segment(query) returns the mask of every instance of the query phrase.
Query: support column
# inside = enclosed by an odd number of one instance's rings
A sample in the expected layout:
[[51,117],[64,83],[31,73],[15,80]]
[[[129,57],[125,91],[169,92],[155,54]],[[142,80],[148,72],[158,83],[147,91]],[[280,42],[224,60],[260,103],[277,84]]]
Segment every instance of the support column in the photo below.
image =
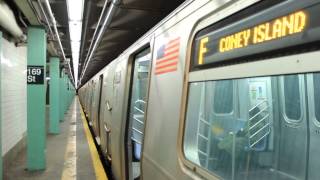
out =
[[[0,180],[4,179],[3,178],[3,166],[2,162],[3,164],[2,157],[2,136],[3,138],[2,133],[2,109],[0,106]],[[1,78],[1,70],[2,58],[1,60],[2,54],[2,33],[0,30],[0,100],[2,95],[1,91],[2,87],[1,86],[2,83]]]
[[63,112],[65,116],[66,109],[66,105],[67,101],[66,96],[66,81],[65,83],[66,79],[66,75],[64,72],[63,81],[62,79],[63,83],[63,97],[64,101],[63,106]]
[[68,77],[66,73],[64,75],[63,84],[64,94],[63,92],[63,97],[65,101],[64,102],[64,113],[68,112],[67,111],[67,102],[68,104],[67,95],[67,79]]
[[45,152],[46,144],[46,121],[45,117],[46,97],[45,87],[46,89],[44,78],[45,78],[46,58],[46,36],[45,29],[41,27],[28,27],[28,49],[27,54],[28,74],[27,97],[27,170],[41,170],[45,169],[46,165],[46,156]]
[[59,98],[60,86],[60,65],[59,67],[60,62],[58,61],[60,61],[58,57],[54,57],[50,58],[50,96],[49,94],[50,100],[50,110],[49,129],[49,133],[55,134],[59,134],[60,133],[60,129],[59,125],[60,117],[59,111],[60,106],[59,102],[60,96]]
[[65,100],[63,94],[64,94],[64,90],[63,86],[64,87],[63,83],[64,75],[63,68],[62,71],[60,73],[60,82],[59,80],[60,86],[60,95],[59,93],[60,99],[60,109],[59,107],[60,111],[60,120],[61,122],[64,121],[64,102]]

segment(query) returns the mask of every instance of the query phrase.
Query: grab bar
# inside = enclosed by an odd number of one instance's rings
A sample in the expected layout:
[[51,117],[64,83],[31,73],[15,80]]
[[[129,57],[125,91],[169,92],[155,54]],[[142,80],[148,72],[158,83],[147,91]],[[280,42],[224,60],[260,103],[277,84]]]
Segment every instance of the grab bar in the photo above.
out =
[[107,133],[110,133],[111,131],[111,129],[110,129],[105,125],[104,124],[104,128]]
[[[269,123],[265,125],[253,134],[249,137],[250,139],[257,135],[259,133],[264,129],[270,125]],[[270,132],[265,133],[267,134]]]
[[135,105],[137,103],[144,103],[145,105],[146,102],[140,99],[139,99],[135,101]]
[[132,118],[138,122],[143,125],[144,123],[142,121],[135,117]]
[[135,106],[134,108],[141,113],[144,114],[144,111]]
[[255,109],[255,108],[259,106],[265,102],[267,102],[267,100],[264,100],[260,102],[250,109],[249,112],[250,112]]
[[266,107],[261,110],[249,119],[249,121],[251,121],[260,114],[269,108],[267,105]]
[[110,105],[108,100],[106,103],[108,111],[111,111],[112,109],[112,107]]
[[254,125],[250,126],[249,130],[253,129],[253,128],[262,122],[268,117],[269,117],[269,114],[268,114],[265,116],[260,120],[256,123]]

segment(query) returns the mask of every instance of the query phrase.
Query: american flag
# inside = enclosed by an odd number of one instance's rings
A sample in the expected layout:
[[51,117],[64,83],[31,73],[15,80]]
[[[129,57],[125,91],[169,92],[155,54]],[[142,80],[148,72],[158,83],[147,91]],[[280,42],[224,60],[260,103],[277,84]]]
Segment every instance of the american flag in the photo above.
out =
[[157,57],[155,69],[155,74],[157,75],[175,71],[177,70],[177,66],[179,59],[179,51],[180,41],[180,37],[177,38],[172,40],[171,40],[166,44],[163,45],[158,49],[156,58]]

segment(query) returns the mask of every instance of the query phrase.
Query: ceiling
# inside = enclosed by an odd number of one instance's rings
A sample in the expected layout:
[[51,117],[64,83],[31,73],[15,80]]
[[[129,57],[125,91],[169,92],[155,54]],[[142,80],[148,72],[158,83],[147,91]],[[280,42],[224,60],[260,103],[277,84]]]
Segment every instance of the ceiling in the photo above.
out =
[[[48,24],[39,4],[41,2],[44,0],[4,0],[10,7],[13,11],[15,15],[18,24],[21,27],[25,34],[27,34],[27,26],[43,26],[46,28],[48,40],[47,41],[48,56],[58,56],[62,57],[62,54],[60,50],[57,38],[52,34],[50,33],[49,28],[50,26],[53,32],[53,27],[51,23]],[[67,9],[66,0],[49,0],[51,7],[55,17],[59,34],[60,39],[63,47],[66,58],[72,58],[71,53],[71,48],[69,32],[68,25],[68,16]],[[49,20],[48,10],[42,2],[42,7],[46,14]],[[68,70],[68,63],[62,63],[61,66]],[[62,62],[63,62],[63,58],[60,58]],[[69,71],[66,72],[71,76],[70,75]],[[49,58],[46,59],[49,61]],[[72,68],[72,60],[71,63]]]
[[[120,0],[121,2],[112,19],[110,24],[107,28],[102,36],[102,39],[93,55],[82,80],[82,85],[120,54],[134,42],[156,24],[181,4],[184,0]],[[80,51],[79,72],[78,77],[80,77],[83,67],[94,32],[97,27],[98,21],[106,0],[84,0],[84,7],[82,27],[82,34]],[[58,44],[57,39],[50,35],[48,25],[43,14],[41,11],[39,4],[42,0],[14,0],[15,4],[10,0],[5,1],[15,10],[19,9],[24,15],[23,19],[25,19],[27,25],[44,25],[47,29],[49,42],[55,47],[53,51],[51,51],[50,55],[61,55]],[[49,0],[51,8],[56,20],[61,41],[66,57],[72,59],[70,40],[68,25],[68,16],[66,0]],[[110,0],[107,1],[107,12],[111,4]],[[30,15],[33,10],[34,15]],[[72,67],[72,61],[70,61]]]
[[[182,3],[185,0],[122,0],[121,4],[113,17],[110,25],[106,30],[102,38],[102,40],[92,57],[92,59],[83,78],[82,83],[84,83],[114,59],[122,52],[157,23]],[[104,0],[87,1],[85,3],[83,26],[82,43],[81,45],[79,75],[81,73],[94,32],[97,27],[97,23],[104,4]],[[108,7],[111,5],[108,2]]]

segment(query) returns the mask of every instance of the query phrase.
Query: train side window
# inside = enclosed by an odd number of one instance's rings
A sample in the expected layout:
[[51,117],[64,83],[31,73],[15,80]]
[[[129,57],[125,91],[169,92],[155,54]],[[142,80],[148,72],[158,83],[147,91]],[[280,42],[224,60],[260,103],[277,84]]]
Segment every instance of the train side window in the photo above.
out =
[[[222,80],[218,81],[211,81],[191,83],[189,87],[188,107],[187,112],[186,128],[184,138],[184,152],[187,159],[210,171],[215,172],[220,176],[227,177],[224,173],[232,171],[229,167],[231,160],[229,154],[232,158],[232,143],[233,137],[232,133],[238,132],[239,135],[246,136],[247,132],[244,130],[246,125],[246,121],[238,121],[238,119],[230,115],[233,111],[234,102],[233,104],[234,94],[234,87],[233,89],[234,80]],[[238,139],[240,144],[248,144],[247,138],[243,137]],[[215,171],[216,168],[222,168],[224,172],[220,171],[220,172]],[[212,114],[212,109],[215,113]]]
[[285,113],[288,119],[295,121],[299,121],[301,118],[301,101],[300,96],[299,79],[298,75],[288,75],[284,76],[284,97]]
[[[270,150],[269,146],[274,146],[278,139],[289,141],[292,136],[291,134],[284,134],[280,131],[278,123],[272,123],[280,120],[275,118],[272,113],[282,111],[279,109],[272,111],[267,110],[272,105],[277,105],[283,102],[284,106],[283,110],[289,120],[294,121],[300,121],[303,114],[301,106],[303,101],[301,94],[301,84],[300,79],[305,78],[306,74],[301,74],[297,75],[281,75],[261,77],[251,77],[239,79],[233,79],[213,81],[204,81],[190,82],[189,85],[185,125],[183,140],[183,150],[185,158],[194,165],[186,164],[192,168],[196,168],[196,172],[202,173],[198,171],[198,167],[212,173],[222,179],[237,179],[241,180],[250,179],[260,179],[262,175],[266,179],[275,180],[280,178],[278,171],[270,171],[270,169],[276,169],[278,163],[286,163],[289,159],[277,159],[279,152],[286,152],[292,151],[286,146],[280,146],[278,151]],[[272,79],[272,83],[267,83],[265,89],[272,89],[272,97],[280,97],[274,98],[272,104],[268,104],[265,98],[255,99],[260,101],[255,103],[260,105],[252,108],[250,92],[254,88],[250,88],[250,84],[245,82],[259,82],[259,79]],[[320,74],[314,75],[315,105],[316,111],[320,108]],[[247,116],[238,117],[235,113],[229,113],[238,108],[240,113],[249,115]],[[287,177],[283,179],[299,179],[292,173],[292,178]],[[296,168],[301,165],[293,163],[292,167]],[[277,84],[279,83],[283,86],[279,90]],[[316,112],[316,116],[318,119],[320,114]],[[293,129],[292,133],[300,132]],[[232,102],[241,98],[241,101]],[[261,91],[261,97],[263,97],[263,91]],[[237,88],[233,87],[237,84]]]
[[317,121],[320,122],[320,73],[315,73],[313,76],[314,91],[314,95],[315,109],[315,116]]
[[232,112],[233,110],[233,81],[217,81],[215,86],[214,93],[214,102],[213,104],[214,108],[214,112],[218,114],[227,114]]

